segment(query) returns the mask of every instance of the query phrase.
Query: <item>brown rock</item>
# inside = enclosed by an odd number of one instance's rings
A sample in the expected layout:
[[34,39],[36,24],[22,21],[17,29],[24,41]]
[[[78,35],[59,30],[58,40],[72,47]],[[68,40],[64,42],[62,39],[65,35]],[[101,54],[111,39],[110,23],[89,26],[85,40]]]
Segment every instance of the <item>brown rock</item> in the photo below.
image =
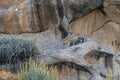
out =
[[110,22],[108,23],[102,27],[99,31],[95,32],[91,37],[95,40],[101,43],[102,44],[106,45],[106,46],[115,50],[116,50],[120,51],[120,35],[119,37],[120,31],[120,25],[113,22]]
[[79,35],[80,36],[84,36],[82,37],[87,36],[93,35],[92,34],[92,33],[100,29],[105,23],[109,21],[108,17],[102,13],[99,9],[97,9],[93,11],[84,17],[82,18],[80,18],[76,20],[70,24],[71,31],[75,34]]
[[24,1],[26,0],[16,0],[18,1],[14,0],[0,0],[0,8],[4,8],[7,9],[12,6],[14,5],[18,5],[18,4],[23,2]]
[[27,12],[25,7],[25,3],[21,3],[20,5],[14,5],[12,6],[1,14],[0,18],[0,22],[1,26],[0,24],[1,29],[0,32],[5,33],[14,33],[27,32],[27,31],[30,32],[30,29],[28,25],[28,20],[27,22],[28,18],[27,20],[27,14],[26,16]]
[[120,18],[119,20],[120,14],[119,16],[120,12],[120,1],[118,0],[104,0],[104,5],[103,3],[104,7],[104,10],[111,20],[116,23],[120,24]]
[[[26,0],[12,1],[13,0],[3,1],[4,0],[0,1],[0,2],[2,9],[5,7],[6,7],[7,11],[6,11],[1,15],[0,16],[1,32],[4,33],[16,33],[33,32],[41,32],[56,26],[58,23],[58,26],[59,28],[61,23],[64,30],[68,32],[65,27],[65,26],[70,24],[68,23],[70,23],[75,19],[79,17],[82,17],[87,14],[94,9],[102,5],[102,0],[88,0],[84,1],[80,0],[75,1],[71,0],[67,1],[65,0],[61,1],[63,0],[38,0],[34,1],[30,0]],[[67,25],[65,21],[67,20]],[[65,18],[66,20],[64,20]]]
[[[108,17],[108,15],[104,15],[101,11],[97,9],[98,10],[95,10],[84,17],[75,21],[71,23],[71,26],[70,26],[73,33],[74,34],[77,36],[82,37],[89,37],[96,41],[109,47],[110,48],[120,51],[120,35],[119,37],[120,31],[120,25],[114,22],[112,22],[111,18]],[[120,19],[116,16],[115,18],[118,19]]]

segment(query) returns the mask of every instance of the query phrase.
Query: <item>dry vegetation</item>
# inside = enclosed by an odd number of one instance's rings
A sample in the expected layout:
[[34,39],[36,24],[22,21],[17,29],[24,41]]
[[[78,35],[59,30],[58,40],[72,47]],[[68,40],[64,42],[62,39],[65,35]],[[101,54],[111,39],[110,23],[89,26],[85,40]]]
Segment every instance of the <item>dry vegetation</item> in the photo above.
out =
[[35,54],[37,54],[37,49],[33,43],[31,41],[19,39],[11,38],[4,38],[0,39],[0,65],[7,64],[7,63],[12,64],[10,63],[14,64],[27,61],[30,57],[34,57]]
[[[19,68],[18,68],[16,73],[11,73],[11,71],[1,70],[0,73],[0,80],[58,80],[57,69],[55,68],[49,68],[44,64],[43,63],[39,64],[34,61],[33,60],[35,54],[37,54],[37,49],[33,43],[31,41],[25,40],[14,38],[3,38],[1,39],[0,40],[0,65],[11,64],[11,65],[15,65],[19,64]],[[22,63],[27,62],[24,64]]]
[[57,69],[52,67],[53,68],[48,68],[45,64],[41,63],[42,64],[37,64],[36,62],[31,60],[30,62],[20,69],[20,71],[18,75],[19,79],[20,80],[58,80],[58,76]]
[[17,74],[13,74],[9,72],[5,71],[1,71],[0,74],[0,80],[2,79],[3,80],[58,80],[58,72],[56,68],[55,67],[47,68],[49,67],[42,63],[39,64],[32,60],[31,60],[23,66],[22,64],[21,67],[18,73]]

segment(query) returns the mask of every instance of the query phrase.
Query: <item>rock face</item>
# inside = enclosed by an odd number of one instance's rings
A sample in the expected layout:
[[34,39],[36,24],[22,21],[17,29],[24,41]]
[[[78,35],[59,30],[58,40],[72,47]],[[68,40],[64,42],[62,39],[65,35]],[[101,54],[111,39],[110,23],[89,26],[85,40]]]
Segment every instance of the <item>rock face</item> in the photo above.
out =
[[5,1],[6,0],[1,0],[0,3],[0,8],[8,9],[9,8],[14,5],[16,5],[23,2],[25,0],[16,0],[18,1],[13,0],[9,0]]
[[[117,7],[119,4],[119,0],[104,0],[103,3],[104,9],[103,7],[103,12],[102,12],[98,9],[96,9],[89,13],[89,14],[82,18],[80,18],[75,21],[71,23],[70,27],[73,33],[77,36],[83,37],[87,37],[92,38],[92,39],[97,41],[101,43],[102,44],[104,44],[110,48],[120,51],[120,47],[119,45],[120,41],[120,37],[119,36],[120,32],[119,29],[120,31],[119,17],[118,19],[119,15],[119,7]],[[115,46],[115,41],[117,41],[116,44]]]
[[0,25],[1,23],[0,27],[0,31],[3,33],[15,33],[26,32],[30,32],[31,27],[30,29],[28,23],[27,14],[26,16],[27,12],[25,6],[25,2],[23,2],[21,3],[15,4],[11,6],[7,9],[5,9],[5,11],[1,14],[0,21]]
[[[81,17],[85,15],[94,9],[100,6],[101,6],[102,2],[101,0],[92,0],[92,2],[91,4],[91,0],[81,1],[83,0],[72,1],[74,0],[65,1],[67,0],[50,0],[52,1],[44,0],[39,0],[35,1],[31,0],[27,0],[23,1],[24,0],[16,2],[14,1],[8,1],[8,3],[10,2],[14,5],[9,6],[7,10],[3,13],[2,13],[0,18],[1,28],[1,32],[4,33],[16,33],[33,32],[40,32],[46,30],[55,26],[61,27],[61,23],[63,27],[64,26],[68,25],[75,19]],[[8,6],[7,4],[7,1],[0,1],[1,3],[2,4]],[[65,19],[68,22],[67,24],[65,21]],[[6,4],[4,3],[6,2]],[[1,7],[3,7],[2,5]]]
[[[0,38],[7,37],[11,37],[19,38],[19,37],[23,39],[32,40],[36,45],[38,49],[42,55],[37,55],[37,61],[40,62],[42,58],[43,60],[44,58],[45,63],[49,65],[56,65],[60,73],[60,80],[103,80],[107,76],[106,73],[110,67],[115,74],[115,65],[119,65],[120,63],[119,54],[120,56],[119,50],[120,52],[120,18],[119,20],[120,14],[120,10],[119,5],[120,7],[120,1],[118,0],[20,0],[16,1],[10,0],[4,1],[6,0],[1,0],[0,3],[0,32],[3,33],[7,33],[7,35],[3,34]],[[18,34],[20,33],[32,33],[30,34]],[[10,34],[13,33],[15,34]]]

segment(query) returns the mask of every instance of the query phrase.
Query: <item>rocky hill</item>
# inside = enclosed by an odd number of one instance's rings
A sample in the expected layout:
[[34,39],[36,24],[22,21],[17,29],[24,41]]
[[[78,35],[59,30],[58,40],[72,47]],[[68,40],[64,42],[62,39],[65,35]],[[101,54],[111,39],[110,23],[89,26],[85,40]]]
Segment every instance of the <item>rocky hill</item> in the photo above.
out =
[[[120,17],[120,0],[5,0],[0,0],[0,31],[1,35],[0,38],[11,37],[24,39],[31,40],[34,42],[37,47],[38,51],[40,54],[36,56],[37,61],[39,62],[44,59],[45,63],[49,65],[55,65],[60,68],[59,70],[61,75],[60,76],[60,80],[104,80],[108,69],[112,69],[114,73],[115,71],[115,65],[119,65],[120,57],[119,58],[120,52]],[[116,79],[114,80],[118,80],[120,79]]]

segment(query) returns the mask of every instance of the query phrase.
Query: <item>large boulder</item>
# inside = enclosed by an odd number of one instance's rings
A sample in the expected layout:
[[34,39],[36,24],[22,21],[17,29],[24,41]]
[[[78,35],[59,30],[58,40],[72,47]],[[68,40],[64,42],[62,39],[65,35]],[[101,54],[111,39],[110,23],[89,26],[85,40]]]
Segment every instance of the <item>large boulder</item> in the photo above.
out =
[[103,7],[102,12],[100,9],[96,9],[91,12],[87,15],[82,18],[77,19],[73,22],[70,25],[71,30],[75,36],[84,37],[88,37],[102,44],[105,44],[107,47],[120,51],[120,35],[119,37],[120,31],[120,26],[119,22],[120,24],[119,15],[119,2],[120,4],[119,0],[104,0],[103,5]]
[[24,1],[26,0],[0,0],[0,8],[8,9],[9,8],[14,5],[18,5],[18,4],[23,2]]
[[104,10],[111,20],[116,23],[120,24],[120,18],[119,20],[120,14],[119,16],[120,12],[120,0],[104,0],[103,6],[104,4]]
[[[55,25],[63,24],[63,26],[68,25],[77,18],[85,16],[87,14],[94,9],[100,7],[102,4],[102,0],[84,0],[86,1],[80,0],[75,0],[77,1],[71,0],[67,0],[69,1],[63,0],[35,0],[37,1],[31,0],[27,0],[13,1],[5,1],[1,0],[0,3],[1,4],[4,6],[7,6],[7,12],[6,10],[1,16],[0,14],[0,26],[1,30],[0,32],[5,33],[18,33],[37,32],[41,32],[53,27],[57,26]],[[8,7],[7,5],[9,4],[7,3],[11,3]],[[66,23],[67,20],[67,24]]]
[[3,11],[5,12],[1,14],[0,21],[1,25],[0,26],[1,30],[0,28],[0,32],[5,33],[14,33],[27,32],[31,32],[31,28],[29,26],[27,16],[27,12],[25,6],[25,2],[24,2],[19,5],[14,5],[5,11]]

